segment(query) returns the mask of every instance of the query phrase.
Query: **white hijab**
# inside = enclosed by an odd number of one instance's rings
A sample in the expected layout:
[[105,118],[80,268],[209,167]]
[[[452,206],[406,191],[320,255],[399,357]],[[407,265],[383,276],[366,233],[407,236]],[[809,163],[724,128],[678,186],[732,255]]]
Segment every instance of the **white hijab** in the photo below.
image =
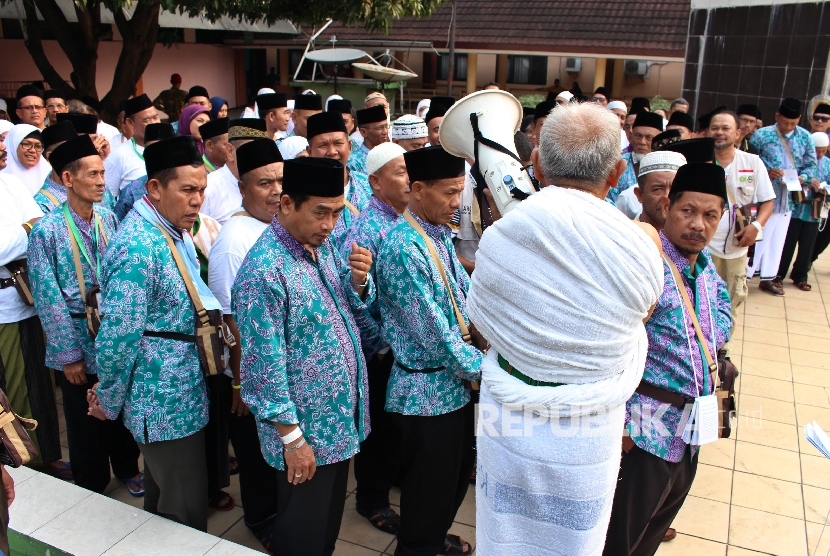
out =
[[11,130],[14,125],[10,121],[2,119],[0,119],[0,135],[7,132]]
[[21,142],[29,135],[34,132],[39,131],[36,127],[26,124],[19,124],[12,127],[7,136],[5,142],[7,153],[7,167],[1,171],[4,173],[14,175],[22,181],[34,196],[43,186],[46,178],[51,172],[52,168],[46,159],[41,156],[37,164],[33,168],[28,168],[21,163],[18,159],[17,150]]

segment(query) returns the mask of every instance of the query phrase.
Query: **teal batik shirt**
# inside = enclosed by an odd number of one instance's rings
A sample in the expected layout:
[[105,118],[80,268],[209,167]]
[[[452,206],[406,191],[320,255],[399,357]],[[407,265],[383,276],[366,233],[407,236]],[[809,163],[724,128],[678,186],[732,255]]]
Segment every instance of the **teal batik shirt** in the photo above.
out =
[[[47,177],[41,190],[34,196],[34,199],[45,215],[49,213],[62,205],[67,200],[67,194],[65,186],[53,180],[51,174]],[[110,210],[115,209],[115,201],[111,193],[105,188],[101,202],[94,204]],[[58,202],[57,204],[46,195],[47,192],[56,198]]]
[[[59,209],[49,213],[35,225],[30,236],[28,252],[29,270],[35,306],[47,337],[46,362],[47,367],[62,371],[64,366],[84,359],[88,374],[96,374],[95,345],[87,329],[84,300],[81,295],[74,263],[70,236],[63,210]],[[95,207],[94,213],[101,223],[96,239],[92,226],[66,205],[80,235],[83,246],[97,268],[97,261],[103,262],[108,239],[113,237],[117,229],[118,221],[114,214],[105,208]],[[78,247],[86,291],[98,283],[97,270],[92,268]]]
[[[391,346],[395,359],[388,385],[386,411],[408,415],[433,416],[449,413],[466,405],[471,398],[465,381],[479,380],[483,353],[463,341],[448,292],[423,238],[407,221],[400,219],[381,246],[376,268],[384,340]],[[443,264],[459,309],[466,320],[466,299],[469,286],[469,277],[457,258],[449,227],[432,225],[415,216],[433,242]],[[404,369],[433,371],[425,373],[408,372]]]
[[355,142],[352,140],[352,152],[347,162],[347,168],[353,172],[358,172],[362,174],[366,174],[366,159],[370,150],[365,145],[365,143],[357,144],[355,147]]
[[[284,469],[283,446],[275,424],[298,424],[319,466],[348,460],[359,451],[359,446],[369,433],[368,379],[361,341],[361,323],[371,319],[366,306],[351,285],[351,272],[345,267],[334,245],[328,240],[314,250],[316,259],[275,218],[249,251],[237,274],[231,294],[233,316],[239,328],[242,351],[241,370],[241,396],[256,418],[262,452],[267,462],[277,469]],[[370,301],[375,292],[371,280],[365,298]]]
[[102,409],[109,419],[116,419],[121,413],[125,424],[138,442],[145,443],[184,438],[204,428],[208,420],[208,402],[206,389],[195,342],[144,336],[145,331],[170,332],[193,336],[196,322],[195,310],[167,242],[156,225],[146,220],[135,211],[131,211],[122,222],[120,229],[111,240],[103,264],[102,291],[103,295],[101,327],[96,340],[99,385],[98,394]]
[[634,156],[633,152],[627,152],[622,155],[622,159],[626,161],[626,167],[624,172],[619,179],[617,185],[614,187],[610,188],[609,192],[606,197],[606,200],[614,206],[620,194],[637,184],[637,177],[635,167]]
[[[793,169],[793,165],[789,155],[782,143],[776,125],[767,126],[755,132],[750,139],[750,143],[758,149],[760,157],[768,170],[775,169]],[[809,185],[812,179],[818,177],[817,161],[814,144],[811,134],[803,128],[797,126],[787,141],[795,161],[795,168],[805,184]],[[774,213],[785,213],[793,210],[794,204],[785,184],[783,178],[771,179],[776,196],[774,204]]]
[[[812,187],[804,188],[805,194],[805,200],[810,202],[798,204],[794,206],[791,218],[797,219],[807,222],[817,222],[821,221],[812,216],[812,201],[815,196],[815,193]],[[817,160],[817,170],[818,174],[817,178],[819,182],[830,183],[830,159],[826,156]]]
[[[359,213],[365,209],[373,195],[372,189],[368,182],[368,178],[365,174],[351,171],[349,173],[349,190],[347,199]],[[331,240],[334,245],[338,247],[342,245],[344,240],[353,221],[358,215],[347,205],[338,220],[331,234]]]

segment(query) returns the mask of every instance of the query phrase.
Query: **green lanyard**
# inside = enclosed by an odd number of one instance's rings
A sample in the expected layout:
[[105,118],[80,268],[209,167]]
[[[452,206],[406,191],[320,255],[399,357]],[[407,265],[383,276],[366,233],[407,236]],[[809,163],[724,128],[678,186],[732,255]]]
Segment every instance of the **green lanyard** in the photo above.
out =
[[211,163],[206,157],[204,154],[202,157],[204,164],[207,168],[209,173],[216,171],[216,167],[213,165]]
[[93,246],[96,262],[94,266],[82,239],[79,231],[69,211],[68,203],[64,203],[62,209],[76,242],[82,254],[89,265],[96,273],[94,278],[96,283],[101,274],[100,261],[98,250],[100,220],[97,215],[93,213],[94,222],[92,226],[94,230],[93,237]]
[[138,151],[137,147],[137,143],[133,137],[131,140],[134,151],[139,158],[143,161],[145,160],[144,155]]

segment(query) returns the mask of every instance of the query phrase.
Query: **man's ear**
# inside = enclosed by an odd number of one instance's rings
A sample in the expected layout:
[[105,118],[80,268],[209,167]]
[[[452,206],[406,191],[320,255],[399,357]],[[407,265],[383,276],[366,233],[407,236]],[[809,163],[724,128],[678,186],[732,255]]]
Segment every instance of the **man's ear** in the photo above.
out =
[[145,186],[150,199],[157,202],[161,200],[161,190],[163,187],[159,180],[155,179],[149,179]]
[[633,186],[634,192],[634,194],[638,201],[642,204],[642,191],[638,184]]
[[534,175],[543,187],[549,185],[545,176],[542,169],[539,159],[539,152],[538,147],[535,147],[532,152],[531,157],[531,163],[533,167]]

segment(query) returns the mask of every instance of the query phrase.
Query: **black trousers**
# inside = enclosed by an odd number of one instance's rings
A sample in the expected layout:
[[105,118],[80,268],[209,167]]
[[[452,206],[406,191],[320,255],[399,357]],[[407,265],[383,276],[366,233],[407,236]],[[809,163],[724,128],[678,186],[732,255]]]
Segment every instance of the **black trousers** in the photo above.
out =
[[395,556],[434,556],[442,552],[445,537],[467,492],[474,462],[474,405],[471,401],[464,407],[447,414],[436,416],[415,416],[394,414],[395,422],[400,433],[401,489],[401,525]]
[[281,556],[331,556],[334,551],[344,510],[350,459],[337,463],[318,466],[312,480],[296,485],[289,484],[286,471],[274,471],[278,481],[278,512],[271,542],[274,554]]
[[[274,468],[269,465],[263,457],[254,415],[250,413],[243,418],[231,413],[228,419],[228,429],[239,468],[240,496],[246,525],[256,536],[261,536],[265,530],[272,526],[278,510],[278,481]],[[226,409],[229,413],[232,401]]]
[[386,391],[394,359],[390,350],[381,360],[376,354],[368,361],[369,405],[371,420],[371,432],[361,444],[360,451],[354,458],[354,471],[357,484],[356,491],[356,505],[359,512],[372,514],[379,510],[389,508],[389,492],[397,473],[398,453],[398,438],[391,414],[385,411]]
[[138,445],[121,419],[103,421],[88,415],[87,390],[93,387],[98,381],[97,375],[87,374],[87,384],[73,385],[66,378],[63,372],[59,372],[59,382],[62,394],[64,415],[66,420],[70,459],[74,481],[76,485],[101,494],[110,482],[110,464],[116,477],[120,479],[132,478],[139,473],[138,463],[139,451]]
[[179,439],[138,444],[145,461],[145,487],[144,510],[159,515],[201,531],[206,532],[207,528],[208,501],[207,494],[207,468],[205,460],[205,434],[203,429],[194,434]]
[[224,374],[220,374],[204,378],[207,388],[209,407],[209,420],[204,429],[207,470],[208,499],[211,500],[218,495],[222,488],[229,486],[230,482],[228,444],[229,440],[228,423],[231,402],[232,379]]
[[651,556],[656,553],[666,532],[681,508],[691,488],[696,472],[699,452],[692,459],[688,447],[681,462],[676,463],[668,462],[639,448],[635,445],[628,454],[623,454],[603,556]]
[[797,245],[798,251],[790,276],[794,282],[807,282],[808,274],[813,258],[813,252],[819,226],[819,222],[808,222],[795,218],[791,218],[784,245],[778,272],[778,278],[785,279]]
[[825,224],[824,229],[818,232],[814,246],[812,258],[812,262],[815,262],[818,258],[825,250],[830,244],[830,225]]

